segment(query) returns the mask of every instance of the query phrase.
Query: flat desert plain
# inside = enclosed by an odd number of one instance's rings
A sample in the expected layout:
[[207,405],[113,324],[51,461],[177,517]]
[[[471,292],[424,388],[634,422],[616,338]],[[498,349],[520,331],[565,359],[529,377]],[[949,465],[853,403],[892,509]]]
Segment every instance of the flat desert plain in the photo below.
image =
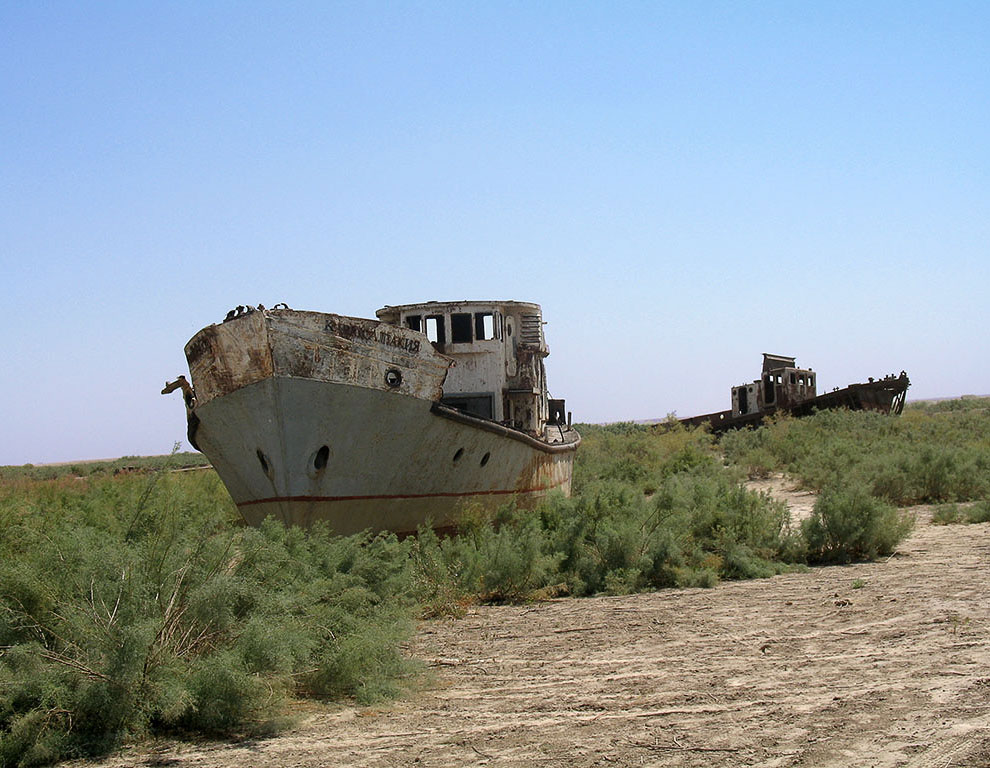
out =
[[[235,743],[148,743],[102,763],[104,767],[161,766],[208,768],[380,766],[702,766],[913,767],[990,766],[990,524],[933,526],[929,507],[908,510],[918,519],[914,532],[891,558],[872,563],[822,568],[755,581],[723,583],[712,589],[673,590],[627,596],[558,600],[522,606],[484,606],[471,609],[465,618],[424,621],[407,651],[428,666],[426,686],[403,700],[372,708],[344,707],[307,713],[296,728],[274,739]],[[813,500],[805,494],[789,493],[794,513],[806,512]]]

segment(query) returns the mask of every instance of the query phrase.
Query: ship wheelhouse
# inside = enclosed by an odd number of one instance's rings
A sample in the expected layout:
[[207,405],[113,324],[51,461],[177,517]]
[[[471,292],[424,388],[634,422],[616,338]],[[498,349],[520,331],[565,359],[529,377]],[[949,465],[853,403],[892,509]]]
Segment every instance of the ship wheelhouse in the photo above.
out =
[[385,307],[376,313],[381,321],[423,333],[437,351],[452,360],[444,383],[441,404],[475,417],[493,421],[536,436],[543,436],[548,425],[565,424],[564,402],[548,398],[544,359],[550,353],[544,338],[541,308],[536,304],[510,301],[500,302],[466,302],[435,302]]
[[763,369],[761,379],[732,388],[732,417],[758,413],[779,408],[789,408],[817,397],[816,374],[812,369],[796,368],[795,358],[764,353]]

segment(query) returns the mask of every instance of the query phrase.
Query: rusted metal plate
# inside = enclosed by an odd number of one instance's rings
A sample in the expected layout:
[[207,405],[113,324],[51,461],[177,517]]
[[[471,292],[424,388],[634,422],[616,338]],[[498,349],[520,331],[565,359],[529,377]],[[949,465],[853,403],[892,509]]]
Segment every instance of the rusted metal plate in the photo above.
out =
[[272,376],[274,370],[265,327],[264,312],[253,312],[226,323],[208,326],[198,333],[187,343],[185,351],[198,404],[202,405],[217,397]]

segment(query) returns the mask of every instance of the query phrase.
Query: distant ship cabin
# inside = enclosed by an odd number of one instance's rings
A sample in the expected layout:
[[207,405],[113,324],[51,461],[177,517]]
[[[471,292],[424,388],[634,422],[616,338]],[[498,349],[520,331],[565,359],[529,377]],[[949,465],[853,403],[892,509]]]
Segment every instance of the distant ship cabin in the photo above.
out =
[[732,416],[736,417],[761,412],[774,408],[788,409],[802,402],[816,397],[816,375],[812,369],[796,368],[795,358],[764,353],[761,378],[750,383],[732,387]]

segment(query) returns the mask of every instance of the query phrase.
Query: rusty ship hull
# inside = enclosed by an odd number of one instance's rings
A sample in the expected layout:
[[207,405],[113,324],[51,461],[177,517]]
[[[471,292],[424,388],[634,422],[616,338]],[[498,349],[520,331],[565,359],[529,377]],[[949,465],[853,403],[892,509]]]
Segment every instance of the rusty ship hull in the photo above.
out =
[[905,372],[850,385],[820,394],[815,389],[816,375],[812,370],[796,368],[794,358],[765,354],[762,379],[733,388],[733,409],[678,420],[686,427],[706,426],[715,434],[744,427],[757,426],[772,414],[785,413],[798,417],[810,415],[816,411],[842,408],[900,415],[903,410],[910,381]]
[[424,525],[442,529],[455,527],[466,505],[492,507],[514,498],[527,505],[555,490],[569,494],[573,459],[580,437],[564,424],[537,436],[443,406],[443,384],[452,360],[438,352],[422,333],[374,320],[284,309],[254,311],[202,330],[185,345],[194,394],[187,398],[190,441],[209,458],[247,523],[257,525],[270,516],[289,525],[328,524],[334,533],[345,535],[369,529],[409,533]]

